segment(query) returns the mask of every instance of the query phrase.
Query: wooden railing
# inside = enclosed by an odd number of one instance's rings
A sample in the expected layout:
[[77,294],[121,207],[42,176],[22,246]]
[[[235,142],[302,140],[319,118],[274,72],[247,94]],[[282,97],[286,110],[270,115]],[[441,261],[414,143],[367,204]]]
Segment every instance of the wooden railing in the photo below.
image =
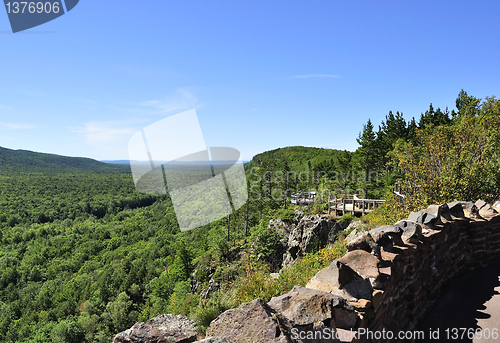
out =
[[351,196],[345,196],[340,198],[336,198],[329,201],[329,213],[333,212],[336,216],[337,212],[339,212],[343,215],[350,212],[354,214],[358,213],[363,215],[369,213],[379,206],[385,202],[385,200],[373,199],[361,199]]

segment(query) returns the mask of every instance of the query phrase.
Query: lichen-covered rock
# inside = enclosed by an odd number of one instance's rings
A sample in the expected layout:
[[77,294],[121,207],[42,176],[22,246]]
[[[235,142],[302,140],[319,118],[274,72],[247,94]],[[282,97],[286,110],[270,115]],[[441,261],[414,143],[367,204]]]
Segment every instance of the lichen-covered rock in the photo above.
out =
[[198,334],[196,327],[196,323],[191,319],[182,315],[177,316],[168,314],[164,314],[153,318],[146,323],[137,323],[129,329],[116,335],[112,343],[190,343],[196,341]]
[[223,337],[239,343],[286,343],[287,339],[281,327],[282,325],[278,320],[275,313],[262,299],[257,299],[243,304],[237,308],[227,310],[212,322],[207,330],[207,336]]
[[345,239],[345,241],[349,243],[350,242],[361,236],[365,235],[368,230],[365,224],[360,220],[356,220],[352,222],[351,222],[347,228],[346,229],[349,233]]
[[359,275],[350,267],[337,260],[335,260],[327,267],[319,271],[309,282],[305,287],[308,288],[331,293],[342,297],[349,301],[356,301],[361,298],[367,299],[371,299],[373,289],[369,280],[363,278]]

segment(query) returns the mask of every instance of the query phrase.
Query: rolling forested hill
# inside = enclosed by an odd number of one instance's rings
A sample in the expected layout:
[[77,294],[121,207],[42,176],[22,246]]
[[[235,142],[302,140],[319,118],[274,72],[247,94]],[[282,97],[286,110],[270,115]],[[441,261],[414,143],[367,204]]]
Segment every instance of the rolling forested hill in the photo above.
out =
[[21,150],[13,150],[0,148],[0,223],[5,222],[10,226],[20,223],[40,223],[51,222],[55,220],[74,219],[78,217],[85,218],[90,215],[100,218],[124,209],[150,205],[154,202],[153,197],[136,192],[133,183],[129,167],[125,165],[110,165],[86,158],[67,157]]
[[83,172],[103,173],[108,172],[127,172],[131,169],[125,165],[112,165],[104,163],[88,158],[72,157],[68,157],[51,154],[40,153],[23,150],[13,150],[0,147],[0,175],[19,173],[53,172],[60,173]]
[[277,149],[261,153],[253,157],[252,162],[258,164],[259,162],[264,164],[275,163],[281,165],[288,161],[290,169],[293,170],[298,171],[306,169],[308,165],[317,165],[330,160],[337,160],[341,159],[346,155],[352,155],[352,152],[331,149],[297,146],[290,147],[280,148]]

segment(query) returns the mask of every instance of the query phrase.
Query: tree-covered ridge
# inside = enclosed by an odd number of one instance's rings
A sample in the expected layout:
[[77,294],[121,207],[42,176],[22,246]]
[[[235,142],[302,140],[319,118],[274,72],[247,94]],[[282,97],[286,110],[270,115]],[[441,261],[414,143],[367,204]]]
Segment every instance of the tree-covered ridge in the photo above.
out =
[[113,172],[130,173],[130,167],[126,165],[115,165],[103,163],[89,158],[69,157],[51,154],[41,153],[23,150],[13,150],[0,147],[0,175],[11,175],[21,173],[45,173],[49,172],[62,173],[87,172],[100,173]]
[[308,163],[314,165],[319,164],[327,160],[338,158],[338,156],[342,154],[342,151],[331,149],[297,146],[293,146],[291,147],[280,148],[258,154],[252,158],[252,162],[256,164],[260,163],[262,164],[277,163],[278,167],[286,161],[288,162],[289,166],[292,170],[299,171],[306,169],[308,165]]

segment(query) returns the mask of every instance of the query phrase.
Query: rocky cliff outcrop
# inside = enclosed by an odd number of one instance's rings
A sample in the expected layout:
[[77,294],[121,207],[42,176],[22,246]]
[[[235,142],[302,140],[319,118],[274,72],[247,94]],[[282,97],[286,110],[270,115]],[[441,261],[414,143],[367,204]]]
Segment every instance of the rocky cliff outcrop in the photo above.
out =
[[[273,231],[278,242],[276,248],[271,255],[264,258],[264,262],[269,265],[272,272],[277,272],[283,268],[287,268],[293,265],[297,259],[303,257],[306,253],[318,250],[334,243],[338,237],[339,232],[346,229],[348,222],[340,223],[327,215],[305,215],[301,211],[296,211],[293,220],[285,221],[278,219],[270,221],[268,228]],[[194,294],[198,292],[203,299],[208,299],[210,295],[220,289],[221,282],[217,278],[217,266],[206,264],[197,264],[191,276],[191,290]],[[241,266],[233,266],[234,271]],[[260,256],[256,258],[263,258]]]
[[301,212],[297,211],[292,222],[286,222],[282,220],[278,219],[270,221],[269,228],[281,234],[281,241],[284,252],[280,258],[281,263],[281,267],[288,267],[294,264],[297,259],[303,257],[306,253],[314,251],[334,243],[338,236],[338,233],[346,228],[348,223],[342,224],[326,215],[305,215]]

